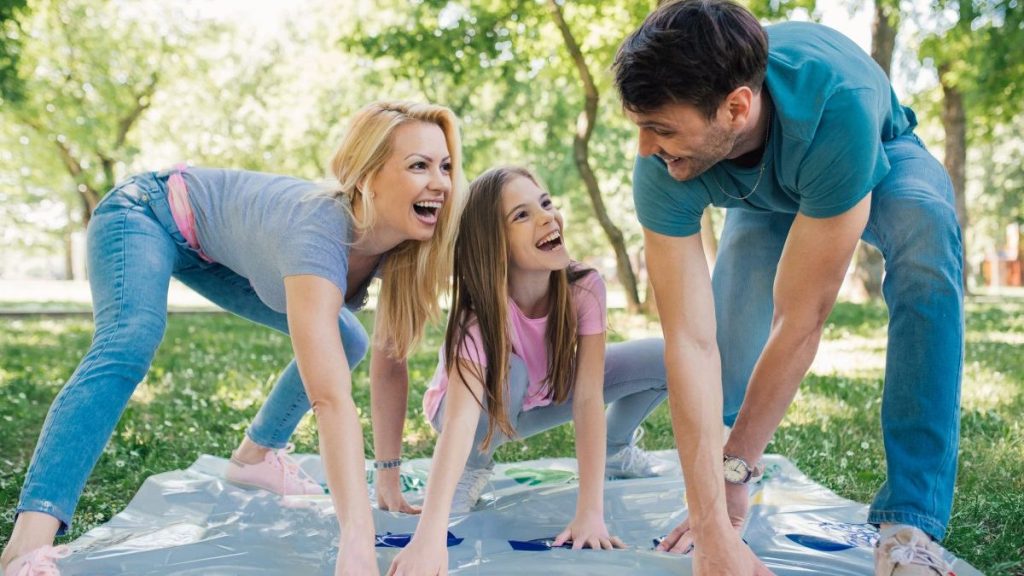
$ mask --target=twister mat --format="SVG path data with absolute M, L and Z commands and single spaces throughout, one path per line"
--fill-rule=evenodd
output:
M 203 455 L 188 469 L 150 476 L 125 510 L 70 544 L 74 554 L 59 563 L 64 575 L 106 574 L 167 575 L 333 574 L 338 527 L 329 497 L 279 497 L 268 492 L 240 489 L 222 480 L 225 459 Z M 603 551 L 552 549 L 549 544 L 575 514 L 576 470 L 574 459 L 548 459 L 497 465 L 493 481 L 477 510 L 467 515 L 453 515 L 450 520 L 449 547 L 450 574 L 471 575 L 541 574 L 548 575 L 691 575 L 690 558 L 652 551 L 654 542 L 684 519 L 683 486 L 677 457 L 673 451 L 656 452 L 661 477 L 611 481 L 606 484 L 606 518 L 610 531 L 631 546 L 627 550 Z M 840 498 L 807 478 L 785 458 L 768 455 L 766 479 L 752 488 L 751 514 L 743 537 L 776 575 L 871 575 L 876 530 L 865 522 L 868 506 Z M 396 552 L 408 542 L 418 518 L 374 509 L 379 566 L 383 575 Z M 402 465 L 402 485 L 409 501 L 421 502 L 430 460 L 413 460 Z M 324 479 L 318 456 L 298 456 L 303 468 L 319 481 Z M 959 576 L 981 574 L 964 562 L 950 557 Z M 372 467 L 367 463 L 367 480 L 372 480 Z

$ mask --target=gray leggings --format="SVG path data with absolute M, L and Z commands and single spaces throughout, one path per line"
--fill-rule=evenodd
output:
M 607 345 L 606 349 L 604 383 L 604 400 L 607 405 L 607 454 L 614 454 L 629 444 L 635 431 L 643 421 L 667 396 L 663 339 L 638 340 Z M 552 404 L 523 411 L 522 407 L 529 382 L 526 366 L 521 357 L 510 355 L 508 417 L 521 440 L 572 420 L 572 398 L 561 404 Z M 493 454 L 500 445 L 510 440 L 497 429 L 487 452 L 473 449 L 466 465 L 466 469 L 487 467 L 491 464 Z M 473 447 L 478 447 L 486 435 L 489 418 L 485 410 L 480 416 Z M 442 430 L 447 395 L 445 396 L 432 422 L 436 429 Z

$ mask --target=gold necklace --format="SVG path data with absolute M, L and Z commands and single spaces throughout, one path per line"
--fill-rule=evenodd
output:
M 709 172 L 709 174 L 721 192 L 731 199 L 740 200 L 745 200 L 751 196 L 757 189 L 762 179 L 766 166 L 766 162 L 768 154 L 767 145 L 771 130 L 771 107 L 767 107 L 767 121 L 766 132 L 763 145 L 763 153 L 758 176 L 752 188 L 747 194 L 740 196 L 733 196 L 723 188 L 713 173 Z

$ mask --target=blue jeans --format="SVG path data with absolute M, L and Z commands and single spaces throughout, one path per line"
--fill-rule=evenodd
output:
M 166 329 L 168 284 L 172 275 L 228 311 L 287 334 L 287 316 L 272 310 L 260 301 L 247 280 L 223 266 L 206 262 L 190 249 L 174 223 L 167 203 L 165 179 L 149 173 L 122 182 L 97 207 L 88 228 L 88 262 L 93 303 L 95 331 L 90 349 L 50 407 L 26 477 L 17 510 L 47 513 L 61 521 L 60 534 L 69 526 L 81 492 L 130 397 L 147 372 Z M 248 433 L 255 441 L 268 447 L 282 447 L 309 406 L 293 359 L 282 375 L 274 390 L 288 392 L 289 402 L 267 403 Z M 343 345 L 350 365 L 355 366 L 367 352 L 368 335 L 351 311 L 344 309 L 339 318 Z
M 951 511 L 958 456 L 960 387 L 962 376 L 964 334 L 962 244 L 954 206 L 953 189 L 947 173 L 912 133 L 883 144 L 892 169 L 873 191 L 870 216 L 862 239 L 880 250 L 885 260 L 883 295 L 889 311 L 888 344 L 881 418 L 888 476 L 870 508 L 869 522 L 910 524 L 941 540 L 944 536 Z M 778 261 L 795 215 L 728 210 L 713 280 L 723 381 L 725 423 L 732 426 L 737 416 L 753 369 L 768 338 L 773 311 L 772 290 Z
M 664 364 L 664 344 L 662 339 L 644 339 L 608 345 L 606 349 L 604 383 L 604 400 L 607 405 L 607 454 L 612 455 L 631 443 L 634 432 L 644 420 L 667 396 L 666 375 Z M 529 383 L 526 365 L 520 357 L 511 355 L 508 380 L 509 392 L 506 414 L 521 440 L 572 420 L 572 398 L 561 404 L 552 404 L 523 411 L 522 407 Z M 478 448 L 486 435 L 489 418 L 485 410 L 480 416 L 473 447 L 466 465 L 467 469 L 490 466 L 494 452 L 510 439 L 496 429 L 488 450 L 482 453 Z M 442 429 L 447 396 L 445 396 L 432 422 L 436 429 Z

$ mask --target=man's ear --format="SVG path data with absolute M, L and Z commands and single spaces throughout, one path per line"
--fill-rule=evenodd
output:
M 733 128 L 739 128 L 745 125 L 749 118 L 751 112 L 754 95 L 753 91 L 747 86 L 740 86 L 735 89 L 726 96 L 723 104 L 726 114 L 726 119 Z

